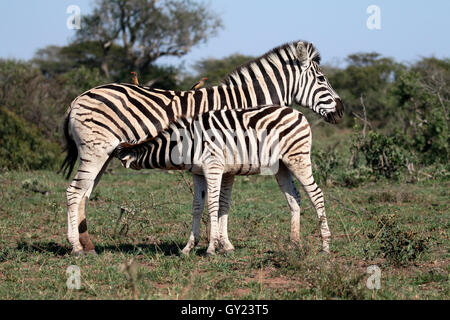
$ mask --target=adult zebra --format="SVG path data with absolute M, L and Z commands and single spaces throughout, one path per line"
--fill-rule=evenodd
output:
M 130 84 L 107 84 L 92 89 L 77 97 L 66 112 L 64 130 L 68 153 L 62 167 L 68 178 L 79 156 L 80 162 L 76 175 L 66 192 L 68 207 L 68 240 L 72 246 L 72 253 L 76 255 L 85 252 L 96 252 L 88 234 L 85 211 L 87 201 L 92 191 L 98 183 L 116 148 L 121 143 L 137 144 L 155 137 L 171 123 L 182 117 L 191 117 L 211 110 L 245 108 L 270 104 L 289 105 L 295 102 L 320 114 L 329 122 L 336 123 L 343 115 L 343 105 L 319 67 L 320 55 L 311 43 L 299 41 L 286 44 L 276 48 L 232 72 L 219 86 L 188 91 L 176 91 L 152 89 Z
M 157 168 L 169 170 L 189 170 L 194 174 L 194 187 L 207 185 L 208 209 L 211 224 L 209 244 L 207 254 L 215 254 L 215 249 L 219 244 L 226 252 L 234 249 L 228 238 L 227 225 L 227 216 L 230 205 L 231 191 L 235 175 L 248 175 L 260 173 L 262 168 L 271 168 L 281 189 L 285 194 L 291 210 L 291 239 L 300 242 L 300 197 L 293 184 L 291 173 L 300 181 L 314 206 L 320 220 L 323 251 L 329 252 L 330 233 L 326 219 L 323 193 L 314 180 L 310 159 L 311 143 L 311 131 L 307 120 L 300 112 L 288 107 L 268 106 L 260 108 L 213 111 L 198 115 L 193 118 L 180 119 L 172 124 L 155 138 L 146 142 L 135 145 L 124 143 L 117 147 L 115 155 L 121 160 L 125 167 L 136 169 L 150 169 Z M 194 199 L 193 212 L 193 224 L 190 238 L 182 253 L 188 254 L 198 241 L 200 222 L 204 199 Z

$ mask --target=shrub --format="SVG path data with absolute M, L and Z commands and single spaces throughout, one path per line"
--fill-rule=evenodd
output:
M 371 168 L 376 176 L 383 176 L 387 178 L 397 178 L 401 169 L 405 167 L 408 158 L 406 155 L 406 151 L 399 147 L 396 141 L 395 137 L 376 132 L 369 132 L 366 138 L 361 144 L 360 149 L 364 156 L 368 166 Z
M 334 264 L 328 267 L 321 267 L 320 272 L 317 276 L 316 282 L 318 291 L 319 291 L 322 298 L 329 299 L 361 300 L 365 298 L 365 291 L 363 279 L 366 275 L 363 273 L 352 272 L 346 268 L 341 267 L 337 264 Z
M 442 61 L 443 67 L 437 68 L 431 65 L 427 74 L 420 73 L 416 71 L 411 71 L 403 73 L 396 83 L 393 92 L 398 101 L 399 107 L 398 123 L 401 125 L 402 131 L 397 130 L 397 136 L 404 137 L 403 141 L 407 147 L 417 151 L 421 156 L 421 160 L 426 164 L 430 164 L 438 162 L 447 164 L 450 152 L 449 141 L 448 115 L 447 111 L 450 106 L 449 97 L 450 65 L 450 61 Z
M 372 173 L 372 169 L 362 166 L 356 169 L 353 168 L 349 169 L 338 170 L 336 174 L 336 179 L 339 185 L 345 187 L 352 188 L 357 187 L 366 182 L 370 180 L 370 177 Z
M 334 149 L 329 149 L 327 152 L 323 150 L 319 149 L 312 149 L 312 157 L 313 171 L 316 175 L 316 182 L 321 183 L 325 183 L 330 184 L 330 179 L 331 173 L 335 171 L 335 169 L 339 166 L 338 155 Z
M 10 111 L 0 107 L 0 168 L 12 170 L 15 169 L 55 169 L 61 162 L 61 150 L 58 144 L 48 141 L 40 131 L 35 127 L 22 118 Z
M 90 69 L 84 66 L 79 67 L 80 68 L 70 70 L 61 76 L 65 86 L 69 88 L 70 94 L 75 97 L 80 94 L 92 88 L 100 85 L 108 81 L 100 74 L 100 70 L 96 68 Z
M 379 236 L 380 250 L 389 263 L 396 265 L 405 265 L 412 261 L 415 261 L 427 248 L 428 239 L 419 237 L 414 231 L 402 231 L 395 215 L 382 215 L 379 219 L 377 224 L 381 231 Z
M 33 124 L 39 128 L 45 136 L 56 141 L 61 135 L 58 129 L 63 117 L 64 112 L 69 105 L 71 100 L 81 92 L 71 95 L 68 94 L 68 86 L 65 86 L 61 80 L 55 79 L 49 79 L 43 76 L 40 71 L 27 62 L 0 59 L 0 106 L 11 111 L 28 122 Z

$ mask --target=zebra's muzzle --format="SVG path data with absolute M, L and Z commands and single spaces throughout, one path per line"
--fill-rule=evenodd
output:
M 335 111 L 333 112 L 328 113 L 325 119 L 328 122 L 333 124 L 337 124 L 342 118 L 344 114 L 344 107 L 341 100 L 338 98 L 334 100 L 336 101 Z

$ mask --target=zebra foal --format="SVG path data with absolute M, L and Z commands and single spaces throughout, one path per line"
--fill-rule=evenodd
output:
M 198 115 L 192 118 L 180 119 L 172 124 L 155 138 L 137 145 L 121 144 L 116 150 L 115 156 L 120 159 L 125 167 L 138 170 L 157 168 L 169 170 L 187 170 L 193 172 L 195 193 L 193 204 L 193 221 L 191 234 L 183 253 L 188 254 L 198 241 L 200 222 L 205 194 L 199 195 L 206 185 L 208 210 L 211 224 L 209 245 L 206 254 L 213 255 L 217 247 L 229 252 L 235 248 L 228 239 L 227 220 L 234 175 L 249 175 L 261 173 L 264 169 L 274 173 L 280 188 L 285 195 L 291 211 L 291 240 L 300 243 L 300 197 L 292 178 L 292 174 L 299 180 L 310 199 L 318 215 L 321 224 L 322 250 L 328 253 L 331 234 L 326 219 L 323 193 L 314 180 L 310 158 L 311 144 L 311 131 L 308 122 L 301 112 L 288 107 L 274 106 L 267 106 L 255 109 L 246 109 L 213 111 Z

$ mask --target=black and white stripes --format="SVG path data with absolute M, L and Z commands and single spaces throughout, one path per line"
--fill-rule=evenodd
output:
M 208 254 L 214 254 L 217 246 L 227 251 L 234 249 L 228 238 L 227 225 L 227 218 L 234 175 L 248 175 L 261 173 L 262 168 L 266 168 L 275 175 L 281 189 L 285 194 L 291 210 L 291 239 L 299 243 L 299 219 L 300 215 L 299 194 L 292 180 L 291 173 L 300 181 L 315 207 L 320 220 L 324 251 L 329 251 L 330 234 L 326 220 L 323 195 L 313 178 L 310 158 L 311 140 L 311 132 L 307 119 L 299 112 L 289 107 L 267 106 L 256 109 L 228 110 L 214 111 L 198 115 L 192 118 L 178 120 L 152 140 L 137 145 L 123 144 L 119 145 L 115 154 L 125 166 L 136 169 L 149 168 L 190 170 L 194 175 L 195 192 L 193 208 L 194 212 L 193 225 L 190 239 L 183 252 L 188 253 L 198 240 L 200 218 L 204 200 L 200 194 L 207 191 L 211 228 L 210 244 L 207 250 Z
M 328 121 L 334 123 L 343 116 L 343 107 L 339 98 L 330 85 L 318 66 L 319 56 L 313 44 L 305 42 L 292 42 L 274 49 L 257 59 L 235 70 L 218 86 L 188 91 L 178 91 L 154 89 L 128 84 L 107 84 L 92 89 L 82 94 L 74 100 L 66 113 L 64 128 L 68 153 L 62 167 L 69 176 L 78 158 L 80 159 L 78 170 L 73 181 L 67 190 L 68 210 L 68 237 L 73 249 L 73 253 L 93 252 L 94 248 L 88 236 L 85 212 L 85 204 L 89 196 L 101 177 L 118 145 L 122 143 L 137 144 L 152 139 L 180 118 L 191 117 L 213 110 L 244 109 L 261 105 L 276 104 L 286 106 L 295 102 L 320 114 Z

